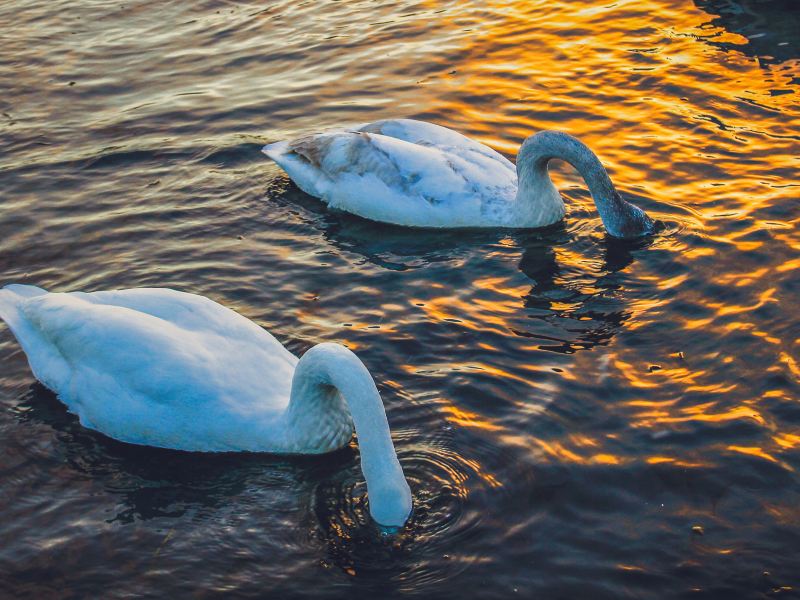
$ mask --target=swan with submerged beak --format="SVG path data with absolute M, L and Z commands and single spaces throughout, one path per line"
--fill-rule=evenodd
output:
M 447 228 L 496 227 L 532 228 L 550 225 L 562 219 L 565 213 L 564 202 L 547 174 L 550 159 L 562 159 L 572 164 L 586 181 L 605 227 L 610 235 L 621 238 L 637 237 L 653 232 L 654 224 L 644 211 L 624 200 L 615 189 L 602 163 L 586 145 L 570 135 L 554 131 L 544 131 L 527 138 L 520 148 L 516 166 L 492 149 L 445 127 L 409 119 L 377 121 L 346 130 L 319 133 L 266 145 L 262 151 L 275 161 L 303 191 L 324 201 L 331 207 L 377 221 L 412 227 Z
M 166 289 L 139 289 L 86 293 L 51 293 L 30 285 L 11 285 L 0 290 L 0 314 L 22 346 L 35 377 L 56 394 L 83 425 L 123 442 L 189 451 L 216 452 L 264 452 L 284 454 L 318 454 L 332 451 L 349 444 L 355 427 L 372 517 L 382 526 L 401 527 L 412 511 L 411 493 L 393 445 L 382 401 L 371 375 L 355 354 L 340 344 L 322 343 L 310 349 L 299 360 L 269 333 L 246 318 L 205 297 Z

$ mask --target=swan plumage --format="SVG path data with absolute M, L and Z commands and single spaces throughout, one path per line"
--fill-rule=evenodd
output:
M 268 332 L 241 315 L 205 297 L 167 289 L 136 289 L 82 293 L 50 293 L 35 286 L 11 285 L 0 290 L 0 314 L 22 346 L 35 377 L 58 396 L 83 425 L 125 442 L 190 451 L 243 451 L 300 454 L 326 453 L 348 444 L 356 429 L 373 517 L 382 525 L 401 526 L 411 509 L 411 495 L 394 450 L 381 398 L 367 369 L 351 351 L 336 343 L 317 344 L 299 360 Z
M 263 152 L 278 164 L 303 191 L 324 201 L 330 206 L 371 220 L 407 226 L 439 228 L 496 227 L 532 228 L 552 224 L 562 219 L 565 213 L 563 200 L 547 174 L 547 164 L 551 158 L 561 158 L 573 164 L 586 179 L 607 229 L 614 236 L 627 237 L 649 233 L 653 225 L 643 211 L 621 199 L 594 153 L 572 136 L 558 132 L 541 132 L 527 139 L 521 149 L 516 166 L 493 149 L 443 126 L 410 119 L 388 119 L 360 125 L 352 128 L 316 133 L 264 146 Z

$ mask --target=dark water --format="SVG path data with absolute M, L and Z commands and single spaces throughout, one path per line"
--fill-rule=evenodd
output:
M 346 343 L 360 355 L 377 379 L 417 507 L 411 522 L 396 538 L 380 538 L 366 516 L 357 445 L 322 458 L 187 454 L 122 445 L 80 427 L 53 395 L 34 382 L 21 351 L 5 327 L 0 336 L 0 596 L 22 598 L 144 597 L 703 598 L 800 597 L 800 329 L 798 325 L 800 181 L 800 41 L 797 4 L 789 1 L 499 2 L 154 2 L 8 0 L 0 5 L 0 282 L 32 282 L 59 291 L 165 285 L 206 295 L 261 323 L 298 355 L 322 340 Z M 463 131 L 513 156 L 523 137 L 542 128 L 561 128 L 580 136 L 602 156 L 621 191 L 668 225 L 655 238 L 629 244 L 607 238 L 577 175 L 564 165 L 556 173 L 569 204 L 566 222 L 544 230 L 437 233 L 389 228 L 332 212 L 299 191 L 259 153 L 259 145 L 307 130 L 394 116 L 425 118 Z

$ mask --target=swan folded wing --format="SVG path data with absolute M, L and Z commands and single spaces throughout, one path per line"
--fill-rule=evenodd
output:
M 329 182 L 322 197 L 329 205 L 370 219 L 403 225 L 434 226 L 468 226 L 479 222 L 483 204 L 492 201 L 498 194 L 505 199 L 513 198 L 515 179 L 504 169 L 498 169 L 496 160 L 474 152 L 464 157 L 440 148 L 419 145 L 385 135 L 351 131 L 315 135 L 290 143 L 293 149 L 320 172 L 322 178 Z
M 123 307 L 161 319 L 188 331 L 215 333 L 221 336 L 236 340 L 240 343 L 251 343 L 270 353 L 276 362 L 285 362 L 287 366 L 293 369 L 298 359 L 284 348 L 282 344 L 267 331 L 242 315 L 204 296 L 163 288 L 138 288 L 123 290 L 71 294 L 94 304 Z
M 111 374 L 119 386 L 135 394 L 142 394 L 155 401 L 167 403 L 187 395 L 198 396 L 195 392 L 202 387 L 199 383 L 206 381 L 208 389 L 213 387 L 209 375 L 215 370 L 214 358 L 198 340 L 196 336 L 164 320 L 126 307 L 106 305 L 88 301 L 85 294 L 53 294 L 30 299 L 21 307 L 27 319 L 57 351 L 72 368 L 73 381 L 69 383 L 72 388 L 55 390 L 80 404 L 85 400 L 79 396 L 93 393 L 91 381 L 84 381 L 85 387 L 75 388 L 74 378 L 90 371 L 96 375 Z
M 451 129 L 431 123 L 410 119 L 386 119 L 363 125 L 357 128 L 358 131 L 383 135 L 418 145 L 434 147 L 448 152 L 469 161 L 475 161 L 483 163 L 480 158 L 489 159 L 491 165 L 509 170 L 516 178 L 516 167 L 509 160 L 493 149 Z

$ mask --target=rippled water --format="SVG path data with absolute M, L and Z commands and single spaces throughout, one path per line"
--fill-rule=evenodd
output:
M 210 296 L 262 324 L 298 355 L 321 340 L 347 343 L 367 363 L 379 384 L 402 463 L 411 481 L 417 510 L 399 537 L 380 537 L 366 517 L 357 446 L 320 458 L 188 454 L 128 446 L 83 429 L 52 395 L 34 382 L 22 353 L 5 327 L 0 334 L 0 592 L 13 597 L 359 597 L 726 598 L 797 597 L 800 584 L 800 329 L 798 325 L 800 180 L 800 11 L 792 0 L 495 1 L 201 2 L 8 0 L 0 5 L 0 282 L 27 281 L 58 290 L 169 286 Z M 324 210 L 259 153 L 259 145 L 308 130 L 398 116 L 428 119 L 463 131 L 513 157 L 524 136 L 547 127 L 576 133 L 599 153 L 621 191 L 668 226 L 655 238 L 630 244 L 607 238 L 579 177 L 565 164 L 554 169 L 569 206 L 565 223 L 538 231 L 425 232 L 386 227 Z

